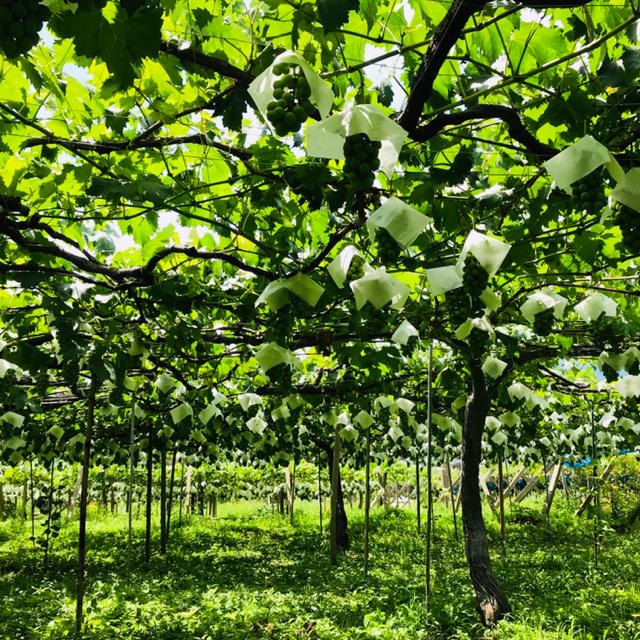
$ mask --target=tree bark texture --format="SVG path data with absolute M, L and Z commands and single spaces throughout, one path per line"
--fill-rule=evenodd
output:
M 337 482 L 335 519 L 336 529 L 336 543 L 338 548 L 342 550 L 347 550 L 350 545 L 348 530 L 348 521 L 344 504 L 344 500 L 341 481 L 340 469 L 338 463 L 337 468 Z M 328 460 L 329 476 L 331 480 L 331 485 L 333 488 L 333 449 L 329 449 L 328 454 Z M 332 512 L 332 518 L 334 517 Z
M 496 579 L 489 556 L 487 535 L 483 518 L 479 482 L 479 470 L 481 458 L 481 444 L 485 425 L 485 421 L 489 408 L 489 395 L 480 362 L 474 359 L 470 364 L 472 380 L 472 392 L 467 401 L 463 423 L 461 491 L 463 528 L 466 557 L 471 580 L 475 591 L 478 610 L 485 624 L 493 625 L 510 612 L 511 608 Z

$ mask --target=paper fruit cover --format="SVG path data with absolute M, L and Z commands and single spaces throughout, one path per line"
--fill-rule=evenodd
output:
M 633 209 L 637 212 L 640 212 L 640 168 L 634 168 L 624 175 L 612 192 L 612 198 L 620 203 Z
M 311 278 L 301 273 L 297 273 L 294 277 L 286 279 L 282 278 L 269 283 L 255 302 L 256 307 L 265 301 L 274 312 L 289 303 L 291 293 L 296 295 L 311 306 L 315 306 L 325 289 L 316 283 Z
M 530 295 L 520 308 L 520 312 L 527 321 L 532 323 L 536 315 L 550 308 L 554 309 L 553 315 L 557 319 L 561 318 L 568 302 L 566 298 L 555 293 L 550 288 L 545 288 L 540 291 Z
M 322 118 L 326 118 L 331 108 L 334 97 L 333 92 L 311 67 L 302 56 L 292 51 L 280 53 L 275 59 L 272 64 L 249 85 L 248 92 L 255 103 L 263 118 L 267 119 L 267 106 L 273 99 L 273 84 L 279 77 L 274 72 L 274 66 L 282 62 L 299 65 L 310 87 L 311 93 L 309 101 L 316 106 Z
M 361 278 L 350 283 L 350 286 L 355 296 L 356 306 L 359 311 L 368 301 L 378 310 L 389 303 L 393 309 L 402 309 L 409 294 L 409 288 L 391 276 L 382 268 L 367 273 Z
M 343 288 L 347 280 L 347 273 L 355 255 L 363 258 L 361 253 L 352 245 L 348 245 L 342 249 L 338 255 L 327 267 L 328 272 L 338 288 Z M 368 263 L 364 261 L 363 268 L 365 273 L 374 270 Z
M 370 236 L 373 237 L 376 227 L 384 228 L 403 249 L 408 248 L 433 220 L 429 218 L 395 197 L 391 197 L 370 215 L 366 223 Z
M 491 276 L 495 275 L 504 260 L 512 245 L 472 230 L 467 237 L 464 244 L 456 266 L 462 275 L 465 260 L 468 253 L 473 255 L 487 272 Z
M 317 123 L 311 125 L 306 129 L 307 143 L 307 152 L 309 156 L 327 158 L 344 159 L 343 147 L 347 136 L 359 133 L 366 133 L 371 140 L 377 140 L 381 142 L 381 148 L 379 152 L 380 170 L 387 175 L 391 175 L 407 134 L 404 129 L 384 114 L 378 106 L 370 104 L 361 104 L 337 113 Z
M 545 168 L 561 189 L 572 195 L 571 184 L 585 177 L 599 167 L 604 165 L 616 181 L 621 181 L 625 173 L 607 148 L 588 134 L 544 163 Z

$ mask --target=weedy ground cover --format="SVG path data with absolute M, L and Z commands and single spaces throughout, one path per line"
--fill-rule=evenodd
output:
M 265 638 L 283 640 L 376 639 L 597 640 L 632 640 L 640 638 L 640 544 L 637 532 L 621 535 L 604 527 L 601 534 L 598 572 L 593 568 L 593 524 L 587 517 L 575 519 L 559 502 L 548 521 L 539 516 L 540 506 L 533 499 L 526 508 L 507 510 L 507 541 L 500 541 L 497 523 L 490 510 L 486 514 L 495 568 L 514 609 L 514 615 L 491 631 L 479 625 L 460 540 L 455 540 L 451 515 L 440 504 L 436 509 L 432 588 L 428 615 L 425 608 L 424 536 L 417 533 L 415 515 L 407 510 L 372 511 L 370 576 L 364 577 L 362 567 L 363 516 L 360 510 L 349 511 L 352 546 L 335 568 L 329 568 L 327 542 L 319 537 L 316 505 L 298 502 L 295 525 L 257 503 L 220 504 L 218 519 L 192 515 L 172 530 L 167 556 L 155 553 L 148 568 L 143 561 L 144 523 L 135 520 L 133 562 L 127 552 L 127 515 L 107 515 L 91 509 L 88 532 L 88 573 L 85 638 L 131 640 L 222 640 Z M 0 523 L 0 639 L 5 640 L 57 639 L 73 636 L 77 522 L 65 522 L 44 571 L 41 553 L 31 550 L 29 526 L 14 519 Z

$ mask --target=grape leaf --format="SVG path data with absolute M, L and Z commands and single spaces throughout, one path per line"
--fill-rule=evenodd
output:
M 318 0 L 318 16 L 319 20 L 322 25 L 325 32 L 329 32 L 334 31 L 343 25 L 348 19 L 348 15 L 350 10 L 358 11 L 359 7 L 359 0 Z

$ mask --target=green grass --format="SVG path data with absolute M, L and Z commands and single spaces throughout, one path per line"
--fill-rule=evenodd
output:
M 350 510 L 351 551 L 340 557 L 338 567 L 329 567 L 327 542 L 319 538 L 316 505 L 297 502 L 296 526 L 257 503 L 220 504 L 218 520 L 194 516 L 172 531 L 169 552 L 164 558 L 157 553 L 157 527 L 154 531 L 154 554 L 149 568 L 143 563 L 143 520 L 135 520 L 133 563 L 127 553 L 127 515 L 107 516 L 91 508 L 88 530 L 88 573 L 86 597 L 86 638 L 137 640 L 220 639 L 376 639 L 595 640 L 640 640 L 640 545 L 636 534 L 621 535 L 604 531 L 598 573 L 593 570 L 592 525 L 588 518 L 575 519 L 557 502 L 549 523 L 534 524 L 525 516 L 540 513 L 540 505 L 532 500 L 528 510 L 508 512 L 506 545 L 500 543 L 494 514 L 486 513 L 495 570 L 514 608 L 513 617 L 490 631 L 480 625 L 464 560 L 462 542 L 454 540 L 451 517 L 443 507 L 436 510 L 436 539 L 433 546 L 433 584 L 428 615 L 425 608 L 424 539 L 417 535 L 414 514 L 401 510 L 374 510 L 372 517 L 370 576 L 362 576 L 362 512 Z M 55 544 L 47 571 L 42 568 L 42 553 L 31 551 L 28 526 L 16 520 L 0 523 L 0 640 L 52 639 L 72 636 L 74 612 L 77 522 L 67 522 Z

